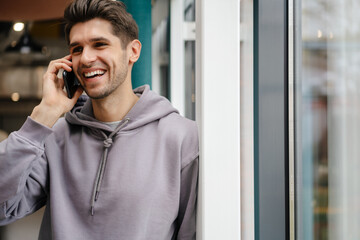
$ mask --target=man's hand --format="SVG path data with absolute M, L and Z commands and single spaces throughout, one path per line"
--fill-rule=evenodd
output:
M 42 100 L 39 105 L 34 108 L 32 113 L 30 117 L 34 120 L 49 127 L 52 127 L 61 115 L 71 110 L 82 93 L 83 91 L 81 87 L 76 91 L 72 99 L 69 99 L 66 94 L 63 90 L 64 86 L 64 82 L 62 78 L 58 78 L 57 75 L 60 69 L 63 69 L 67 71 L 72 71 L 71 54 L 63 58 L 51 61 L 46 72 L 43 77 L 43 95 Z

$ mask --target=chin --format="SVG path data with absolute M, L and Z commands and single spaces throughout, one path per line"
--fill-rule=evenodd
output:
M 92 99 L 101 99 L 105 98 L 110 95 L 110 93 L 98 92 L 85 91 L 88 96 Z

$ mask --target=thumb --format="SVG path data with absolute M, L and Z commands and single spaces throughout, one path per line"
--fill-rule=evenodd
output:
M 83 91 L 82 87 L 80 87 L 82 86 L 78 87 L 75 93 L 74 94 L 74 95 L 71 100 L 71 105 L 72 107 L 70 108 L 73 108 L 76 104 L 81 95 L 82 95 Z
M 83 88 L 80 86 L 79 86 L 74 94 L 73 98 L 71 98 L 75 100 L 75 102 L 76 102 L 83 92 Z

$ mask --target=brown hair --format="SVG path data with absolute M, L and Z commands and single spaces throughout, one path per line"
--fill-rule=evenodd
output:
M 122 43 L 124 48 L 126 47 L 129 42 L 135 39 L 138 39 L 138 27 L 136 23 L 131 14 L 127 12 L 125 4 L 119 1 L 109 0 L 75 0 L 67 6 L 64 12 L 65 28 L 65 34 L 66 40 L 69 45 L 70 42 L 69 35 L 72 27 L 76 24 L 81 22 L 85 22 L 91 20 L 95 18 L 100 18 L 108 21 L 112 24 L 113 34 L 119 37 Z

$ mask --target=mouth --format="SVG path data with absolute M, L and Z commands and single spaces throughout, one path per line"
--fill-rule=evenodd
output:
M 105 71 L 103 70 L 94 70 L 96 71 L 85 72 L 83 73 L 83 77 L 87 79 L 98 77 L 99 77 L 105 74 Z

